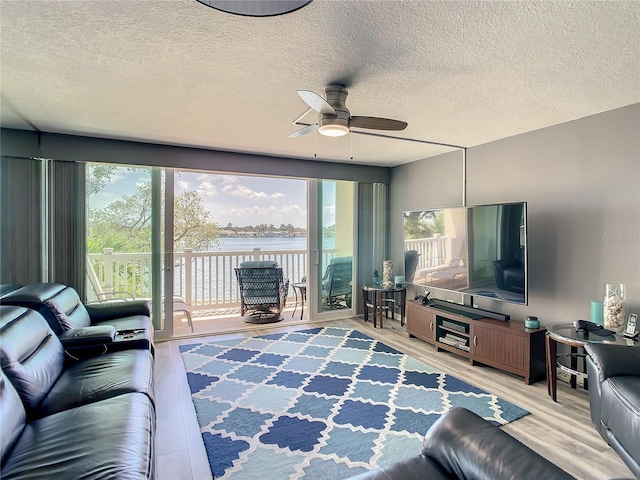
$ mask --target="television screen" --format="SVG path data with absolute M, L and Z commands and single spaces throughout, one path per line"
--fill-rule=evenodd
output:
M 523 304 L 527 304 L 527 213 L 526 202 L 446 208 L 403 212 L 405 269 L 405 281 L 410 284 L 480 297 Z

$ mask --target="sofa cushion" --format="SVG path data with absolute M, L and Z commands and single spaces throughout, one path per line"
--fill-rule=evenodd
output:
M 26 413 L 19 397 L 17 393 L 11 384 L 0 371 L 0 425 L 1 429 L 0 442 L 1 454 L 0 465 L 4 465 L 7 457 L 16 443 L 25 426 L 26 418 Z
M 147 396 L 139 393 L 130 393 L 58 413 L 30 422 L 25 428 L 0 471 L 0 477 L 4 480 L 17 479 L 30 480 L 81 479 L 86 480 L 113 478 L 122 479 L 148 479 L 154 476 L 154 445 L 155 425 L 153 405 Z
M 76 362 L 71 363 L 62 373 L 42 402 L 39 407 L 36 416 L 41 417 L 79 406 L 99 401 L 127 393 L 137 392 L 145 394 L 153 403 L 153 358 L 149 350 L 139 349 L 130 349 L 109 353 L 99 357 L 89 358 Z
M 35 411 L 63 371 L 64 364 L 64 352 L 61 344 L 41 315 L 35 311 L 22 307 L 1 305 L 0 310 L 0 364 L 4 373 L 11 381 L 28 411 Z
M 90 318 L 76 291 L 72 288 L 61 284 L 53 283 L 38 283 L 25 286 L 3 297 L 3 303 L 31 308 L 41 313 L 55 333 L 59 335 L 66 330 L 86 327 L 90 325 Z
M 602 385 L 601 398 L 601 420 L 602 424 L 616 440 L 619 445 L 633 458 L 640 459 L 640 377 L 623 375 L 608 378 Z

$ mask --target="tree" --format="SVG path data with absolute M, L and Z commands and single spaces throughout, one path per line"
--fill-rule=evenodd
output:
M 86 189 L 87 195 L 94 195 L 104 188 L 109 182 L 118 167 L 103 165 L 93 165 L 89 168 L 87 168 Z
M 197 251 L 206 250 L 219 243 L 218 238 L 220 234 L 220 227 L 213 219 L 212 213 L 208 210 L 204 204 L 205 197 L 202 193 L 195 191 L 185 191 L 175 196 L 174 209 L 174 250 L 178 251 L 187 248 L 191 248 Z
M 117 251 L 134 252 L 151 252 L 151 182 L 146 182 L 139 185 L 136 193 L 124 196 L 100 210 L 89 210 L 87 229 L 87 247 L 89 252 L 100 252 L 105 248 L 113 248 Z
M 414 239 L 427 238 L 431 237 L 435 234 L 444 234 L 444 216 L 442 211 L 438 211 L 435 215 L 433 211 L 416 211 L 414 212 L 406 212 L 404 216 L 404 236 L 408 239 Z
M 124 196 L 102 209 L 89 211 L 87 226 L 88 234 L 87 247 L 89 252 L 100 252 L 105 248 L 112 248 L 116 251 L 125 252 L 151 252 L 151 183 L 147 181 L 138 185 L 136 193 Z M 191 248 L 197 251 L 210 248 L 217 244 L 221 227 L 213 220 L 213 214 L 205 207 L 203 194 L 193 191 L 186 191 L 176 195 L 174 202 L 174 249 L 177 251 Z M 99 184 L 106 185 L 114 171 L 102 170 Z

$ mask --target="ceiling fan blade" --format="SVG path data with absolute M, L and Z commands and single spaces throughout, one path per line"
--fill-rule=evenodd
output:
M 304 127 L 291 133 L 286 137 L 289 138 L 295 138 L 303 135 L 309 133 L 316 131 L 318 128 L 318 124 L 313 124 Z
M 306 90 L 297 90 L 297 92 L 304 102 L 317 112 L 322 114 L 333 115 L 337 115 L 335 110 L 326 100 L 316 93 L 312 91 Z
M 403 130 L 408 126 L 407 122 L 385 118 L 362 116 L 352 116 L 350 119 L 350 127 L 364 128 L 368 129 L 385 130 Z

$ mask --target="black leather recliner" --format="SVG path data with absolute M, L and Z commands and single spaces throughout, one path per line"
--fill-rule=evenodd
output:
M 56 283 L 37 283 L 24 286 L 7 294 L 2 297 L 2 304 L 20 306 L 35 310 L 43 316 L 55 334 L 63 337 L 66 332 L 79 330 L 94 326 L 112 326 L 118 332 L 129 332 L 118 335 L 109 345 L 109 350 L 114 350 L 126 348 L 147 348 L 154 352 L 153 341 L 154 330 L 150 317 L 150 305 L 148 301 L 142 300 L 126 301 L 126 300 L 84 305 L 76 291 L 71 287 Z
M 514 258 L 497 260 L 493 262 L 494 272 L 496 284 L 499 289 L 523 294 L 525 290 L 525 270 L 524 265 L 520 259 L 514 256 Z
M 528 480 L 561 480 L 576 479 L 494 425 L 468 410 L 459 407 L 451 410 L 442 416 L 428 431 L 424 438 L 422 450 L 420 454 L 378 469 L 355 476 L 350 480 L 451 480 L 455 479 Z
M 598 344 L 587 344 L 585 348 L 587 355 L 586 359 L 589 384 L 590 413 L 593 424 L 606 442 L 611 446 L 635 475 L 640 479 L 640 345 L 633 346 Z
M 23 307 L 0 305 L 0 476 L 3 480 L 18 479 L 88 479 L 121 478 L 147 480 L 155 477 L 155 411 L 153 389 L 153 357 L 148 349 L 133 348 L 75 360 L 66 354 L 60 341 L 40 313 Z

